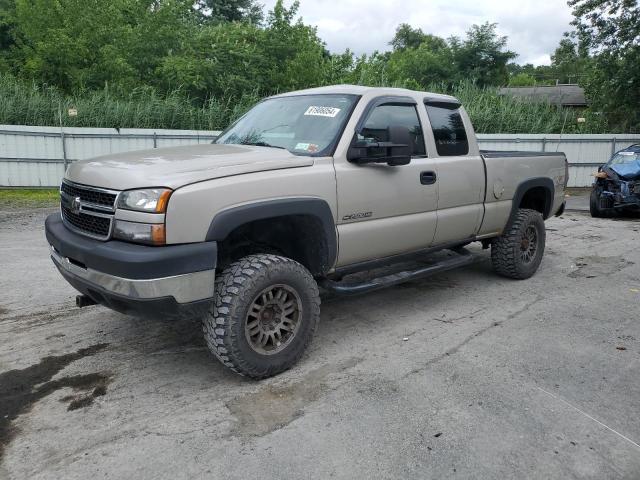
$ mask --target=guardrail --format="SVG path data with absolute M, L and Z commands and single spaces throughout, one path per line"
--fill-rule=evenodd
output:
M 219 136 L 220 131 L 122 129 L 66 128 L 0 125 L 0 187 L 53 187 L 58 186 L 66 168 L 70 162 L 112 153 L 169 146 L 209 143 Z M 640 143 L 640 135 L 618 134 L 577 135 L 497 134 L 478 134 L 479 148 L 493 150 L 563 151 L 568 157 L 570 168 L 570 186 L 579 187 L 591 185 L 593 169 L 607 161 L 613 152 L 635 143 Z

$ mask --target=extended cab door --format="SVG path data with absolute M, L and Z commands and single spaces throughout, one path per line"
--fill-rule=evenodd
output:
M 434 181 L 434 159 L 427 158 L 422 126 L 424 122 L 423 114 L 419 115 L 418 104 L 414 98 L 401 96 L 385 96 L 371 99 L 362 110 L 355 126 L 352 122 L 343 135 L 347 138 L 347 146 L 357 131 L 359 140 L 367 139 L 376 142 L 388 141 L 389 126 L 403 126 L 409 131 L 412 143 L 412 157 L 409 165 L 391 166 L 381 163 L 358 164 L 350 163 L 346 157 L 346 148 L 336 152 L 334 159 L 337 181 L 338 215 L 337 224 L 339 240 L 338 267 L 372 259 L 418 250 L 431 245 L 436 229 L 437 185 Z
M 466 113 L 457 101 L 427 98 L 424 102 L 430 126 L 427 136 L 433 143 L 436 152 L 429 152 L 434 157 L 438 188 L 437 225 L 434 241 L 435 245 L 464 240 L 475 236 L 480 227 L 484 211 L 485 179 L 484 164 L 479 152 L 473 129 Z

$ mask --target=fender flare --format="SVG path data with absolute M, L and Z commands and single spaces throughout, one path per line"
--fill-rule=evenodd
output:
M 543 187 L 546 192 L 545 205 L 544 204 L 543 218 L 546 220 L 550 215 L 555 192 L 555 187 L 553 182 L 550 178 L 544 177 L 534 177 L 526 180 L 517 185 L 512 201 L 512 206 L 507 225 L 511 224 L 515 218 L 519 206 L 526 192 L 535 187 Z
M 217 213 L 211 222 L 206 237 L 206 241 L 222 241 L 235 229 L 245 224 L 258 220 L 295 215 L 304 215 L 316 217 L 321 223 L 327 243 L 328 268 L 332 268 L 337 259 L 338 246 L 337 241 L 337 232 L 334 217 L 329 205 L 324 199 L 307 197 L 288 198 L 262 201 L 255 202 L 226 209 Z

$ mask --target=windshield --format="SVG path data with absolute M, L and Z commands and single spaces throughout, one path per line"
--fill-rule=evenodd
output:
M 315 155 L 320 156 L 330 154 L 358 97 L 354 95 L 326 94 L 328 95 L 305 95 L 271 98 L 259 103 L 242 117 L 217 139 L 216 143 L 256 145 L 286 149 L 295 155 Z
M 634 162 L 640 161 L 640 151 L 636 152 L 632 151 L 624 151 L 616 153 L 609 163 L 611 165 L 615 165 L 628 164 Z

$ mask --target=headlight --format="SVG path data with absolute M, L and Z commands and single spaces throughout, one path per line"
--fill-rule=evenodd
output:
M 166 240 L 165 228 L 165 224 L 151 224 L 132 222 L 120 220 L 116 220 L 113 231 L 113 237 L 124 240 L 137 243 L 142 243 L 152 245 L 164 245 Z
M 166 209 L 172 191 L 168 189 L 156 188 L 152 189 L 146 189 L 125 191 L 120 194 L 118 200 L 118 208 L 145 212 L 158 213 L 164 213 Z

